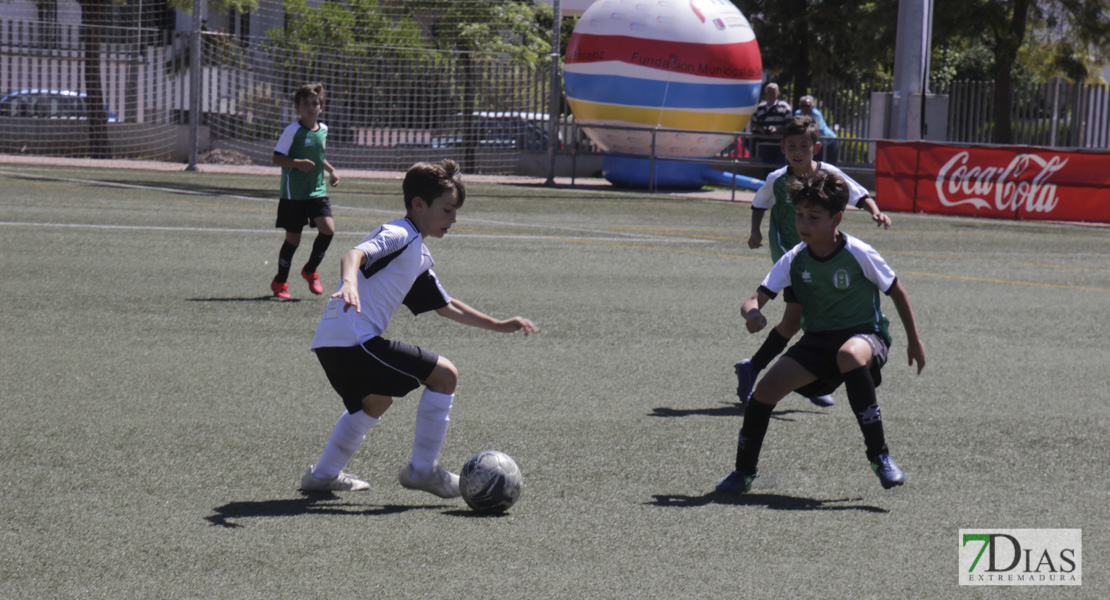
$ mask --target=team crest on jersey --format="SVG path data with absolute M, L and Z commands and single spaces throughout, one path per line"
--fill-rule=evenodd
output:
M 850 277 L 848 273 L 845 269 L 837 269 L 833 275 L 833 281 L 835 289 L 845 289 L 849 287 L 850 283 Z

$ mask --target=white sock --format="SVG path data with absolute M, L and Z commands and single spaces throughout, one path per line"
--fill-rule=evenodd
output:
M 320 459 L 313 469 L 313 473 L 317 478 L 329 479 L 337 477 L 350 460 L 361 444 L 367 433 L 379 420 L 360 410 L 356 413 L 345 412 L 341 415 L 336 424 Z
M 415 473 L 420 475 L 429 473 L 437 460 L 445 438 L 449 423 L 449 414 L 455 394 L 444 394 L 425 389 L 418 404 L 411 464 Z

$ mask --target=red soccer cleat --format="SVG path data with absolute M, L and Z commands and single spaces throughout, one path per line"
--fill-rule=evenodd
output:
M 319 295 L 323 294 L 323 287 L 319 278 L 318 273 L 314 272 L 310 274 L 303 269 L 302 270 L 301 275 L 308 283 L 310 291 L 314 294 Z
M 291 299 L 292 297 L 289 291 L 289 287 L 287 283 L 279 283 L 275 280 L 271 282 L 271 289 L 275 297 L 282 299 Z

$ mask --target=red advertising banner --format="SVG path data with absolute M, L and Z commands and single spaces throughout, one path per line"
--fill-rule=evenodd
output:
M 879 141 L 876 162 L 876 197 L 884 210 L 1011 219 L 1077 221 L 1110 223 L 1110 152 L 1071 152 L 1037 147 L 960 147 L 924 142 L 893 142 Z

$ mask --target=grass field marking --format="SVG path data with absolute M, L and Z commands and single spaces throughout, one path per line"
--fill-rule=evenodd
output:
M 99 185 L 109 187 L 158 191 L 169 193 L 176 193 L 192 195 L 201 195 L 227 197 L 246 200 L 276 202 L 276 199 L 261 198 L 254 196 L 245 196 L 233 194 L 214 194 L 208 191 L 204 191 L 175 188 L 170 188 L 145 184 L 132 184 L 110 181 L 41 175 L 19 172 L 13 172 L 0 169 L 0 175 L 7 175 L 34 179 L 91 185 Z
M 665 228 L 657 229 L 626 227 L 614 227 L 614 231 L 629 232 L 633 232 L 678 238 L 705 241 L 733 241 L 746 242 L 746 238 L 742 238 L 734 235 L 714 235 L 694 233 L 679 233 L 677 228 Z
M 1005 232 L 941 231 L 896 231 L 892 230 L 883 231 L 883 235 L 914 237 L 933 237 L 937 236 L 950 237 L 971 237 L 984 238 L 988 237 L 1011 238 L 1015 237 L 1060 238 L 1073 239 L 1077 237 L 1110 241 L 1110 236 L 1100 235 L 1091 235 L 1079 236 L 1074 230 L 1067 233 L 1034 233 L 1013 231 Z M 1039 222 L 1041 223 L 1006 221 L 999 221 L 1000 224 L 1028 223 L 1030 225 L 1057 225 L 1063 227 L 1077 227 L 1079 232 L 1085 232 L 1100 226 L 1089 227 L 1083 223 Z M 858 227 L 840 229 L 850 234 L 855 235 L 854 231 L 859 231 Z M 874 231 L 875 227 L 867 229 Z
M 644 246 L 638 246 L 633 244 L 595 239 L 553 237 L 549 237 L 548 240 L 591 245 L 600 245 L 637 250 L 645 250 L 659 252 L 667 252 L 681 254 L 689 254 L 734 259 L 766 261 L 766 257 L 753 257 L 698 250 L 679 248 L 664 248 Z
M 998 284 L 1038 287 L 1042 287 L 1075 291 L 1090 291 L 1095 292 L 1110 293 L 1110 289 L 1078 286 L 1063 284 L 1056 284 L 1041 282 L 1030 282 L 965 276 L 935 273 L 930 273 L 898 270 L 898 273 L 903 273 L 917 276 L 938 278 Z
M 279 201 L 275 198 L 264 198 L 260 197 L 163 187 L 154 185 L 113 182 L 91 179 L 38 175 L 0 169 L 0 174 L 43 180 L 90 185 L 101 185 L 111 187 L 157 191 L 171 194 L 176 193 L 198 196 L 220 197 L 275 204 Z M 599 230 L 566 226 L 520 223 L 478 218 L 464 218 L 470 222 L 526 228 L 537 228 L 604 235 L 611 235 L 615 232 L 620 235 L 627 235 L 627 238 L 639 241 L 674 241 L 663 237 L 624 232 L 617 228 L 610 230 Z M 395 210 L 333 204 L 333 208 L 348 211 L 365 212 L 378 214 L 399 215 L 400 209 Z M 224 205 L 175 199 L 171 201 L 193 205 L 228 208 Z M 238 207 L 244 210 L 259 210 L 242 207 Z M 696 241 L 693 237 L 689 241 Z
M 272 234 L 273 230 L 246 229 L 240 228 L 224 228 L 177 226 L 128 225 L 112 224 L 62 223 L 15 222 L 7 221 L 0 221 L 0 226 L 10 226 L 56 228 L 91 229 L 116 230 L 161 231 L 181 231 L 223 233 L 263 233 Z
M 251 233 L 272 234 L 276 229 L 258 229 L 174 226 L 70 223 L 56 223 L 0 221 L 0 226 L 11 226 L 53 228 L 147 231 L 167 231 L 217 233 Z M 628 238 L 572 238 L 564 236 L 551 236 L 536 234 L 523 234 L 461 229 L 453 229 L 449 236 L 463 238 L 482 238 L 553 241 L 588 243 L 595 242 L 606 242 L 617 243 L 624 242 Z M 368 232 L 350 230 L 348 231 L 337 231 L 335 235 L 363 238 Z M 672 239 L 646 239 L 639 242 L 672 242 Z
M 554 236 L 468 232 L 457 237 L 490 237 L 500 239 L 536 239 L 588 245 L 601 245 L 628 249 L 687 254 L 733 259 L 765 261 L 766 257 L 756 257 L 680 248 L 662 248 L 629 244 L 622 241 L 593 238 L 574 238 Z M 150 226 L 95 224 L 32 223 L 0 221 L 0 226 L 22 226 L 119 230 L 172 231 L 186 231 L 212 233 L 257 233 L 272 234 L 274 230 L 220 228 L 177 226 Z M 1110 293 L 1109 289 L 1037 282 L 1028 282 L 911 271 L 898 271 L 904 273 L 919 276 L 1011 285 L 1016 285 L 1082 291 Z M 349 236 L 365 236 L 360 232 L 339 231 L 336 235 L 343 234 Z
M 452 234 L 464 234 L 468 237 L 506 237 L 522 239 L 531 239 L 565 241 L 586 241 L 616 242 L 629 241 L 628 237 L 579 237 L 573 238 L 565 236 L 553 236 L 549 235 L 479 230 L 456 226 L 452 228 Z M 678 239 L 682 241 L 696 243 L 709 243 L 709 240 L 666 237 L 643 237 L 633 239 L 640 243 L 656 242 L 661 243 L 673 243 Z M 604 234 L 604 231 L 588 231 L 591 233 Z
M 1067 269 L 1081 271 L 1110 272 L 1110 269 L 1090 266 L 1048 264 L 1006 260 L 999 260 L 974 256 L 938 254 L 917 252 L 890 251 L 883 254 L 907 256 L 930 259 L 938 259 L 968 261 L 979 261 L 997 264 L 1016 266 L 1056 269 Z
M 466 223 L 475 223 L 513 227 L 551 230 L 558 231 L 567 231 L 577 233 L 588 233 L 602 235 L 609 235 L 618 234 L 625 238 L 640 241 L 648 240 L 655 241 L 673 241 L 674 236 L 655 235 L 636 232 L 631 228 L 614 227 L 607 229 L 595 229 L 562 225 L 557 225 L 530 223 L 523 223 L 491 219 L 475 218 L 464 216 L 459 220 Z M 694 237 L 689 239 L 694 242 Z

